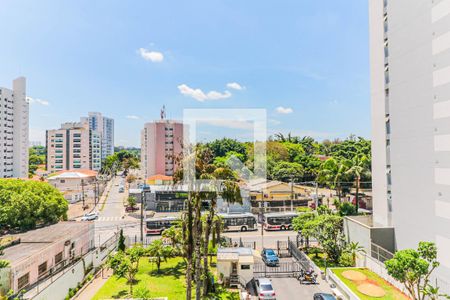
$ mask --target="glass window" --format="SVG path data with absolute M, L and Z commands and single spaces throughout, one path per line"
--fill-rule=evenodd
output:
M 63 258 L 63 252 L 61 252 L 56 255 L 55 256 L 55 264 L 57 264 L 61 262 Z
M 46 274 L 47 268 L 47 262 L 45 262 L 41 264 L 38 267 L 38 276 L 40 276 L 44 275 L 45 272 Z
M 250 269 L 250 265 L 241 265 L 241 270 L 249 270 Z
M 19 276 L 18 283 L 18 288 L 19 290 L 25 287 L 29 284 L 29 273 L 28 273 L 24 275 L 20 277 Z

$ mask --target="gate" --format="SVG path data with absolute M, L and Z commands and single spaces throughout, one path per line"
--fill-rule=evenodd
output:
M 307 270 L 311 268 L 311 264 L 305 253 L 298 249 L 296 245 L 293 241 L 288 241 L 289 252 L 291 253 L 292 257 L 296 259 L 299 264 L 303 267 L 303 269 Z
M 299 273 L 301 269 L 301 265 L 297 262 L 293 261 L 281 261 L 278 266 L 272 267 L 268 266 L 263 262 L 256 262 L 253 267 L 253 272 L 255 277 L 274 277 L 279 276 L 286 277 L 298 277 Z

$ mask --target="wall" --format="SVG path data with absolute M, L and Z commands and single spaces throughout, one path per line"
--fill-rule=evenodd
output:
M 365 249 L 367 253 L 370 253 L 371 246 L 370 233 L 370 228 L 366 227 L 359 223 L 351 220 L 348 218 L 344 218 L 344 232 L 347 239 L 347 241 L 356 242 Z
M 102 247 L 90 252 L 83 257 L 84 261 L 80 260 L 72 266 L 59 273 L 58 273 L 27 292 L 24 299 L 47 300 L 64 300 L 68 292 L 69 288 L 74 288 L 85 278 L 85 268 L 92 264 L 94 269 L 102 265 L 110 252 L 114 250 L 117 244 L 117 237 L 114 237 L 106 242 Z

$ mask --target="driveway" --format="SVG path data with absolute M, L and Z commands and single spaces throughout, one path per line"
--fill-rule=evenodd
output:
M 306 300 L 313 299 L 313 294 L 320 292 L 331 293 L 331 290 L 326 282 L 321 281 L 320 284 L 315 285 L 301 284 L 294 278 L 271 278 L 272 284 L 275 290 L 277 300 L 285 300 L 302 299 Z

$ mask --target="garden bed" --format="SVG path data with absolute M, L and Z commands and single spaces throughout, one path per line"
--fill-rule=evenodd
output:
M 366 300 L 382 299 L 385 300 L 406 300 L 410 299 L 398 289 L 373 272 L 365 268 L 334 268 L 330 270 L 351 290 L 351 291 L 361 299 Z

